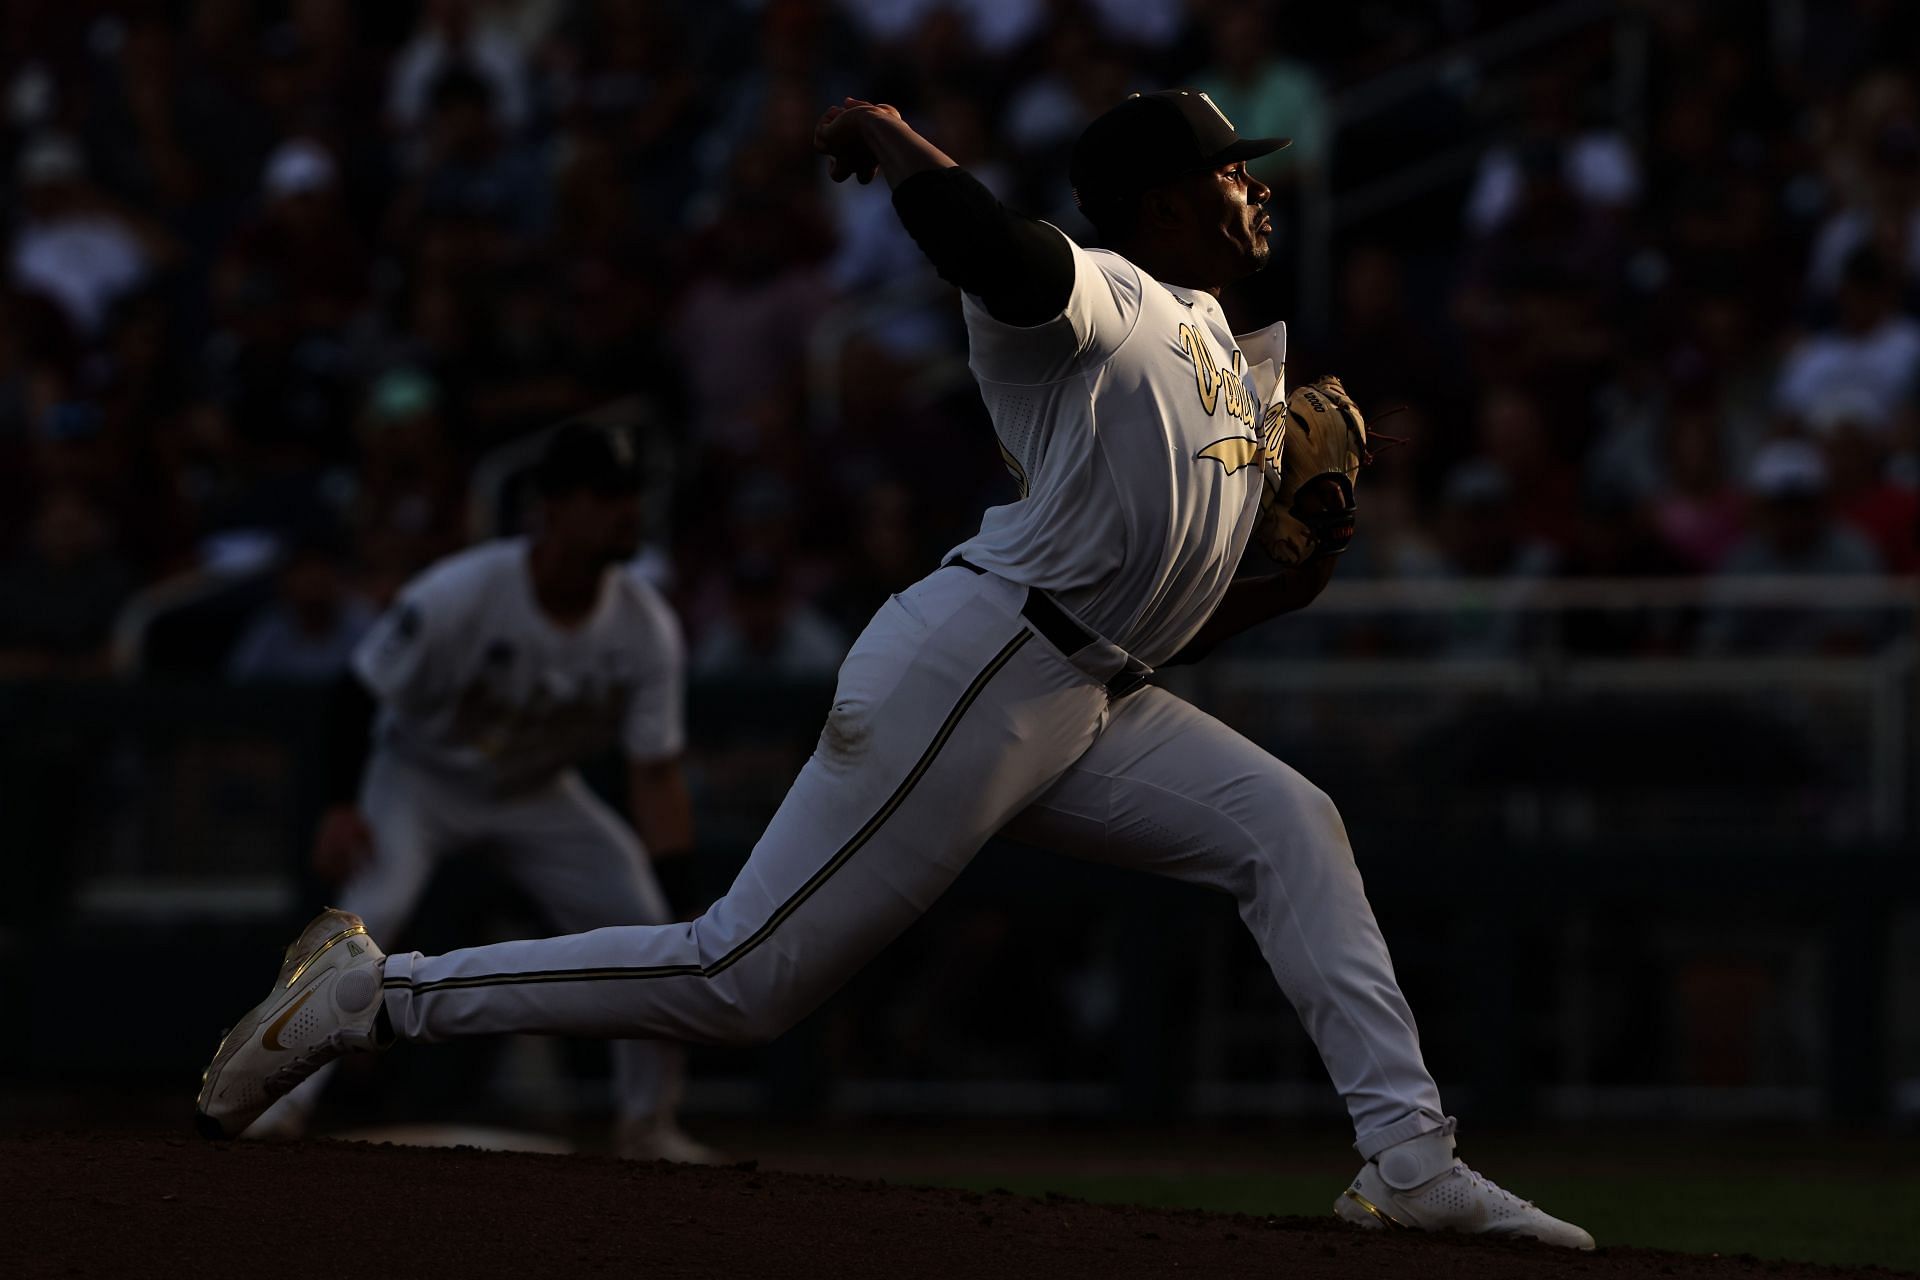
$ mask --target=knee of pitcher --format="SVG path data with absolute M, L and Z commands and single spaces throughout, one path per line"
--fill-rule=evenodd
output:
M 732 1047 L 757 1047 L 771 1042 L 795 1024 L 804 1013 L 792 1013 L 776 1001 L 728 984 L 714 989 L 715 1007 L 710 1011 L 713 1042 Z

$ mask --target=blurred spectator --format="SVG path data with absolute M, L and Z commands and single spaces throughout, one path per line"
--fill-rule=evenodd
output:
M 849 639 L 815 608 L 793 596 L 780 563 L 772 558 L 750 557 L 736 564 L 731 573 L 727 613 L 709 628 L 699 644 L 694 669 L 706 673 L 748 671 L 767 676 L 799 679 L 831 677 L 846 655 Z
M 107 517 L 97 504 L 77 490 L 61 489 L 46 493 L 40 500 L 26 548 L 0 567 L 0 672 L 12 675 L 52 674 L 83 675 L 104 674 L 107 644 L 114 617 L 135 586 L 133 575 L 112 549 L 112 536 Z
M 1515 533 L 1525 539 L 1564 549 L 1573 544 L 1578 518 L 1578 479 L 1576 471 L 1557 451 L 1555 440 L 1549 433 L 1542 406 L 1535 397 L 1515 386 L 1496 386 L 1485 394 L 1479 408 L 1476 437 L 1480 455 L 1495 467 L 1507 486 L 1506 505 Z
M 781 445 L 777 437 L 789 432 L 804 401 L 804 364 L 809 336 L 832 300 L 820 264 L 825 235 L 815 210 L 789 196 L 748 185 L 737 189 L 717 221 L 707 229 L 696 252 L 711 269 L 689 287 L 672 328 L 692 397 L 694 439 L 702 445 L 740 454 Z
M 425 0 L 414 36 L 398 51 L 393 64 L 387 102 L 389 119 L 402 132 L 414 130 L 425 117 L 437 84 L 453 69 L 463 69 L 483 82 L 487 91 L 480 99 L 508 133 L 517 133 L 527 122 L 531 110 L 527 70 L 527 49 L 522 43 L 530 33 L 490 19 L 473 0 Z
M 1471 354 L 1477 366 L 1497 370 L 1551 398 L 1555 409 L 1579 413 L 1609 367 L 1622 335 L 1620 312 L 1626 285 L 1627 242 L 1609 206 L 1583 201 L 1567 179 L 1559 147 L 1547 142 L 1523 148 L 1516 157 L 1520 179 L 1512 208 L 1475 246 L 1454 304 L 1456 316 L 1472 343 Z
M 907 485 L 887 479 L 869 486 L 856 504 L 850 552 L 835 584 L 823 595 L 822 608 L 831 621 L 847 635 L 858 635 L 888 596 L 906 589 L 927 572 L 934 560 L 917 536 L 914 524 L 914 495 Z
M 1807 422 L 1820 445 L 1828 471 L 1834 507 L 1840 519 L 1871 541 L 1891 572 L 1906 574 L 1920 568 L 1920 496 L 1910 484 L 1896 484 L 1889 472 L 1889 434 L 1877 420 L 1877 407 L 1869 396 L 1857 388 L 1821 401 Z
M 457 250 L 471 255 L 484 244 L 489 231 L 504 231 L 523 237 L 539 232 L 547 224 L 547 180 L 526 151 L 512 144 L 502 129 L 494 105 L 495 87 L 486 78 L 461 65 L 447 67 L 431 84 L 427 101 L 426 129 L 415 167 L 416 181 L 403 197 L 398 228 L 404 241 L 422 232 L 436 233 L 447 240 L 442 252 Z M 481 246 L 469 245 L 469 238 L 480 238 Z
M 1011 53 L 1031 35 L 1046 16 L 1047 0 L 839 0 L 839 5 L 856 23 L 868 39 L 882 46 L 906 44 L 944 11 L 958 19 L 958 34 L 983 52 L 1001 55 Z
M 349 588 L 345 572 L 345 545 L 337 535 L 327 531 L 296 535 L 278 574 L 276 599 L 249 621 L 227 662 L 228 679 L 236 683 L 281 683 L 326 684 L 346 671 L 352 651 L 377 616 L 373 604 Z
M 1483 458 L 1461 464 L 1449 474 L 1441 498 L 1439 572 L 1445 576 L 1503 580 L 1480 607 L 1468 607 L 1444 619 L 1438 647 L 1445 655 L 1458 658 L 1497 658 L 1517 655 L 1532 620 L 1519 608 L 1536 582 L 1554 573 L 1561 559 L 1551 545 L 1523 534 L 1517 517 L 1513 482 L 1498 465 Z
M 1580 129 L 1574 120 L 1565 67 L 1555 65 L 1534 72 L 1527 84 L 1526 134 L 1514 144 L 1492 148 L 1482 156 L 1466 209 L 1466 225 L 1477 235 L 1491 235 L 1525 214 L 1530 192 L 1550 185 L 1565 192 L 1586 213 L 1614 214 L 1634 204 L 1640 193 L 1639 164 L 1630 145 L 1615 128 Z
M 1679 567 L 1693 573 L 1714 572 L 1745 533 L 1745 501 L 1727 480 L 1720 431 L 1709 410 L 1695 404 L 1677 409 L 1668 422 L 1665 465 L 1666 487 L 1652 502 L 1651 516 L 1654 529 Z
M 241 230 L 232 246 L 223 286 L 253 297 L 273 298 L 296 331 L 337 330 L 345 325 L 366 294 L 366 258 L 342 202 L 335 159 L 323 146 L 309 138 L 292 138 L 275 149 L 266 164 L 261 185 L 262 209 L 256 221 Z
M 1867 539 L 1832 514 L 1830 474 L 1818 448 L 1801 440 L 1778 440 L 1757 454 L 1746 481 L 1754 503 L 1753 532 L 1730 552 L 1720 568 L 1721 577 L 1771 575 L 1862 575 L 1882 572 L 1882 559 Z M 1701 642 L 1708 651 L 1804 653 L 1860 648 L 1875 632 L 1875 621 L 1852 611 L 1745 607 L 1729 604 L 1711 612 L 1703 624 Z
M 361 483 L 353 515 L 377 601 L 383 604 L 393 591 L 436 559 L 461 546 L 461 482 L 440 421 L 440 390 L 428 376 L 413 368 L 398 368 L 383 374 L 373 387 L 360 418 Z
M 1138 87 L 1132 65 L 1119 48 L 1102 40 L 1090 23 L 1065 21 L 1054 24 L 1042 44 L 1040 69 L 1014 89 L 1004 109 L 1001 130 L 1006 143 L 1019 157 L 1022 169 L 1032 177 L 1022 195 L 1035 217 L 1073 210 L 1070 191 L 1064 179 L 1073 142 L 1087 122 Z
M 1416 316 L 1405 256 L 1383 245 L 1367 244 L 1355 248 L 1345 259 L 1340 277 L 1337 324 L 1324 361 L 1373 417 L 1383 410 L 1411 403 L 1426 411 L 1456 412 L 1463 372 Z M 1412 434 L 1402 423 L 1389 428 L 1399 434 Z
M 1321 83 L 1313 68 L 1272 48 L 1272 33 L 1289 29 L 1274 24 L 1266 6 L 1251 0 L 1232 0 L 1210 12 L 1206 25 L 1212 44 L 1211 66 L 1193 80 L 1193 86 L 1209 94 L 1244 137 L 1291 137 L 1292 146 L 1253 165 L 1261 179 L 1272 185 L 1295 181 L 1300 174 L 1326 170 L 1333 121 Z
M 1871 118 L 1863 124 L 1869 136 L 1849 145 L 1847 155 L 1855 157 L 1839 177 L 1845 202 L 1825 220 L 1814 239 L 1808 270 L 1808 286 L 1816 298 L 1826 299 L 1840 287 L 1847 263 L 1863 248 L 1879 251 L 1908 288 L 1920 287 L 1920 107 L 1910 83 L 1882 79 L 1863 85 L 1854 105 Z
M 79 335 L 90 339 L 98 335 L 113 303 L 139 286 L 153 266 L 152 254 L 134 225 L 107 205 L 87 181 L 86 161 L 77 145 L 65 136 L 46 134 L 30 142 L 18 159 L 15 177 L 24 195 L 24 218 L 14 237 L 10 255 L 13 280 L 20 289 L 43 293 L 53 300 Z
M 1877 429 L 1890 430 L 1903 412 L 1907 412 L 1920 375 L 1920 324 L 1898 312 L 1898 284 L 1883 256 L 1873 248 L 1860 248 L 1845 262 L 1837 297 L 1837 328 L 1800 339 L 1786 355 L 1776 393 L 1776 405 L 1783 412 L 1805 420 L 1817 412 L 1822 399 L 1854 390 L 1866 396 Z

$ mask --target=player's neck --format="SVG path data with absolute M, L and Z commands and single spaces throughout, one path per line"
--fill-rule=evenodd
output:
M 530 549 L 528 564 L 535 600 L 541 611 L 559 625 L 576 625 L 590 615 L 598 601 L 604 574 L 603 566 L 566 553 L 551 543 L 537 539 Z
M 1183 259 L 1181 255 L 1167 253 L 1164 246 L 1151 243 L 1126 243 L 1115 246 L 1116 251 L 1161 283 L 1214 296 L 1218 301 L 1225 286 L 1205 279 L 1209 272 L 1203 267 Z

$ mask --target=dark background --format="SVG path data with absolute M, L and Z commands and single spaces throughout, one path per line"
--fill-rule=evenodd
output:
M 964 364 L 957 306 L 892 219 L 884 188 L 833 187 L 808 145 L 818 112 L 848 93 L 889 102 L 1015 206 L 1084 236 L 1063 173 L 1083 122 L 1131 88 L 1206 87 L 1245 134 L 1290 133 L 1297 145 L 1260 171 L 1279 193 L 1277 266 L 1230 303 L 1247 324 L 1289 318 L 1295 379 L 1336 370 L 1382 429 L 1410 438 L 1364 478 L 1362 532 L 1321 607 L 1247 637 L 1177 685 L 1323 784 L 1341 804 L 1449 1103 L 1468 1116 L 1761 1116 L 1907 1125 L 1920 1110 L 1920 933 L 1912 836 L 1920 152 L 1914 9 L 1898 3 L 904 3 L 19 3 L 0 18 L 0 161 L 10 265 L 0 304 L 0 725 L 0 1070 L 12 1100 L 123 1087 L 185 1096 L 223 1026 L 324 891 L 304 873 L 329 704 L 319 689 L 397 586 L 437 556 L 519 523 L 516 476 L 554 421 L 592 411 L 641 424 L 651 457 L 649 573 L 682 610 L 695 676 L 690 763 L 704 848 L 688 901 L 720 892 L 811 744 L 839 657 L 870 613 L 1012 494 Z M 696 1057 L 695 1112 L 1222 1116 L 1335 1112 L 1322 1070 L 1222 899 L 996 846 L 939 910 L 802 1030 L 767 1051 Z M 522 1050 L 405 1056 L 327 1103 L 333 1115 L 592 1116 L 605 1098 Z M 409 947 L 541 929 L 480 873 L 443 880 Z M 99 1020 L 97 993 L 165 973 L 132 1007 Z

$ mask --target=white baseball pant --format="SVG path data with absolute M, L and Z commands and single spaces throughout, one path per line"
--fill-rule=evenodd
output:
M 1171 694 L 1151 687 L 1114 701 L 1104 687 L 1129 659 L 1099 640 L 1063 655 L 1022 615 L 1026 589 L 998 577 L 950 567 L 887 602 L 842 665 L 834 705 L 815 750 L 729 892 L 696 921 L 466 949 L 436 957 L 399 952 L 386 960 L 385 995 L 393 1028 L 409 1040 L 530 1032 L 749 1044 L 772 1039 L 812 1010 L 928 908 L 996 831 L 1066 853 L 1214 886 L 1233 894 L 1284 992 L 1296 1007 L 1350 1111 L 1363 1157 L 1442 1125 L 1445 1117 L 1335 806 L 1319 789 L 1227 727 Z
M 386 752 L 376 751 L 367 769 L 359 802 L 373 835 L 373 858 L 342 887 L 337 905 L 361 917 L 376 941 L 403 933 L 442 858 L 461 852 L 482 851 L 498 864 L 556 928 L 574 933 L 617 925 L 659 925 L 673 918 L 634 830 L 594 794 L 577 772 L 569 770 L 534 791 L 496 798 L 408 764 Z M 618 1039 L 611 1047 L 614 1095 L 621 1121 L 644 1120 L 677 1107 L 684 1079 L 684 1050 L 678 1045 L 654 1038 Z M 304 1119 L 316 1105 L 331 1068 L 325 1068 L 280 1101 L 262 1122 L 264 1130 L 277 1126 L 290 1112 Z

